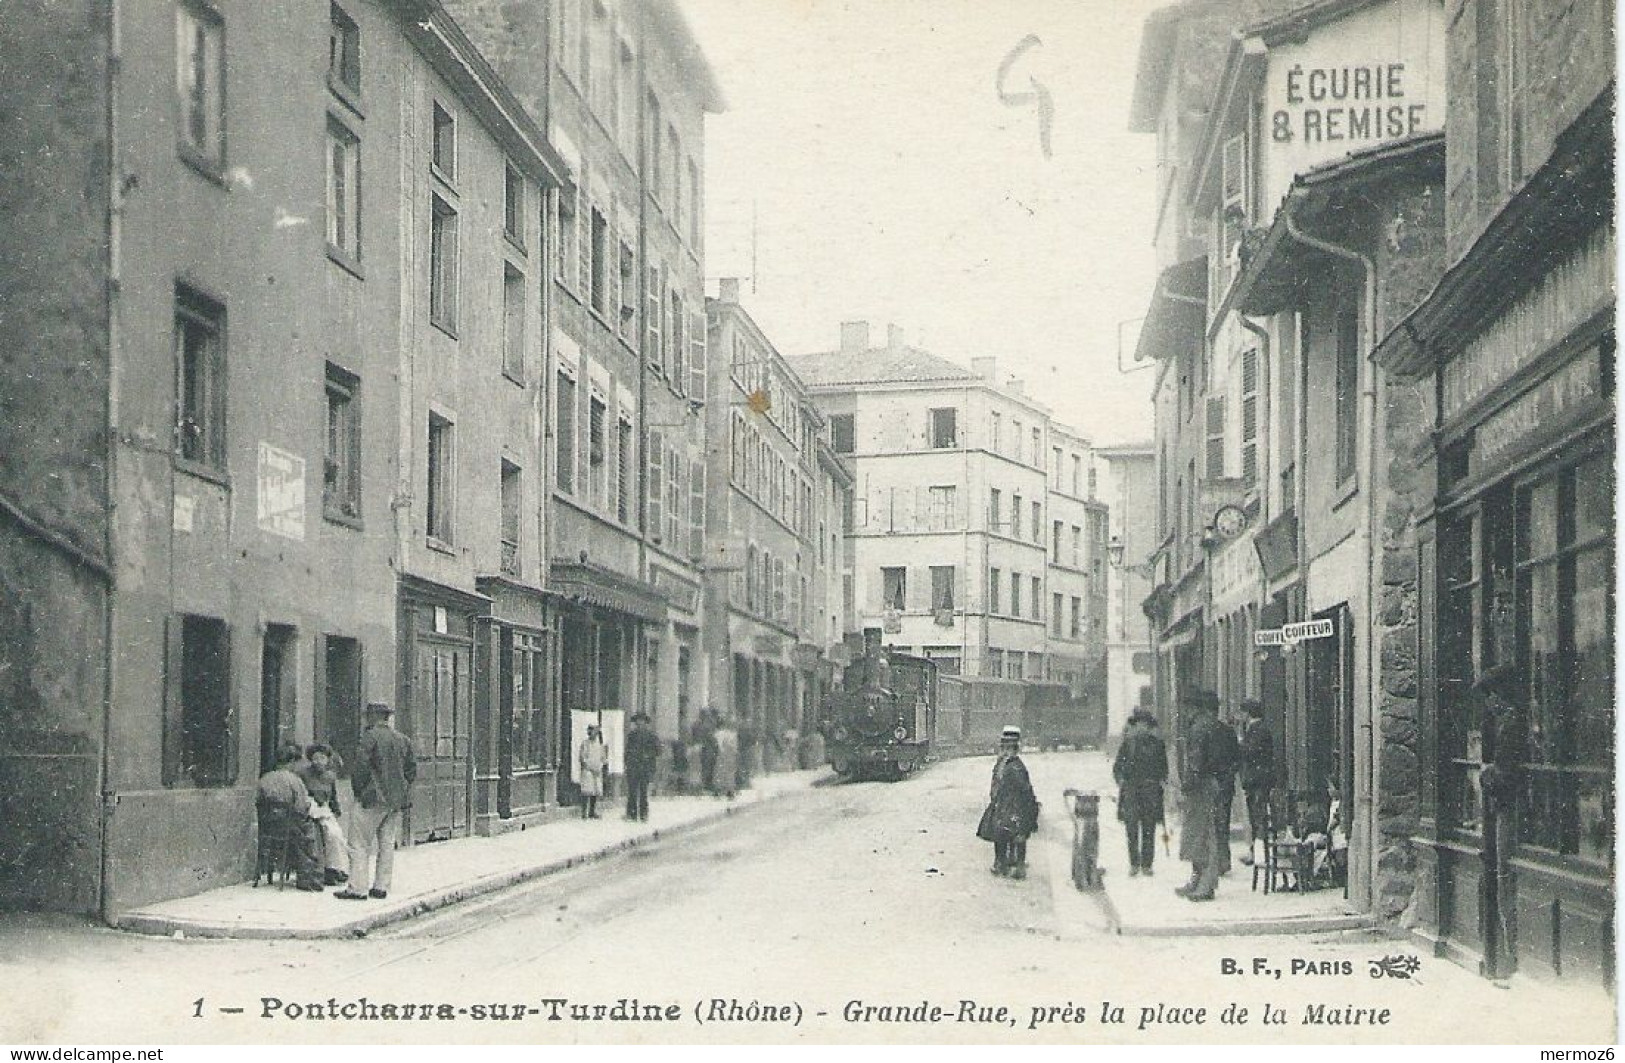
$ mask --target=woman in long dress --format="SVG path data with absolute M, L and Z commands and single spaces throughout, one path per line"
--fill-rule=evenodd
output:
M 583 798 L 582 811 L 583 818 L 600 818 L 597 809 L 597 802 L 604 790 L 604 775 L 608 762 L 608 750 L 598 726 L 590 725 L 579 749 L 578 758 L 580 792 Z

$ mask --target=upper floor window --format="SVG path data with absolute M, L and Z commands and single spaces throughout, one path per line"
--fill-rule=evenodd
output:
M 453 425 L 451 421 L 431 412 L 428 422 L 427 447 L 426 533 L 428 538 L 438 543 L 448 545 L 454 542 L 453 519 L 455 456 L 453 445 Z
M 885 567 L 881 569 L 882 581 L 882 607 L 888 610 L 901 611 L 906 608 L 907 569 L 903 567 Z
M 855 433 L 854 414 L 837 414 L 830 416 L 830 421 L 832 440 L 832 447 L 837 454 L 850 454 L 855 452 Z
M 431 144 L 431 161 L 433 169 L 447 180 L 455 179 L 456 173 L 456 122 L 454 116 L 437 101 L 433 106 L 433 120 Z
M 505 167 L 504 186 L 504 235 L 521 249 L 525 246 L 525 189 L 523 176 L 517 168 L 510 164 Z
M 1340 484 L 1355 475 L 1358 433 L 1359 322 L 1355 307 L 1341 308 L 1336 318 L 1335 385 L 1336 476 Z
M 226 409 L 225 394 L 225 308 L 218 303 L 190 290 L 182 289 L 176 292 L 175 327 L 178 402 L 177 425 L 179 454 L 184 460 L 224 472 L 226 465 L 225 432 Z
M 929 410 L 930 426 L 930 447 L 940 449 L 957 447 L 957 410 L 953 408 L 938 408 Z
M 179 111 L 179 140 L 183 155 L 213 172 L 223 169 L 225 145 L 224 114 L 224 27 L 221 15 L 195 0 L 181 0 L 176 14 L 177 84 Z
M 458 216 L 456 210 L 437 194 L 431 197 L 430 283 L 430 319 L 432 323 L 449 332 L 455 331 L 457 315 L 458 257 Z
M 352 522 L 360 518 L 360 439 L 359 378 L 328 362 L 326 369 L 326 450 L 324 466 L 324 516 L 343 522 Z
M 355 263 L 361 258 L 359 139 L 341 123 L 329 117 L 327 146 L 328 155 L 326 199 L 327 221 L 327 242 L 330 250 Z
M 329 65 L 328 69 L 329 83 L 336 90 L 359 96 L 361 86 L 359 34 L 359 27 L 338 4 L 331 4 L 330 9 Z

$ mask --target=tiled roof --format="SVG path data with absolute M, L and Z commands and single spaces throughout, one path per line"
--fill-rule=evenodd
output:
M 859 352 L 829 352 L 788 357 L 787 361 L 807 385 L 815 387 L 841 384 L 946 381 L 971 381 L 981 379 L 972 372 L 957 364 L 919 349 L 907 346 L 895 349 L 886 347 L 872 348 Z

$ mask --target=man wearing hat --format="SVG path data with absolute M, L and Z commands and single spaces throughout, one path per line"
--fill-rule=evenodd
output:
M 647 714 L 639 712 L 632 717 L 630 729 L 626 736 L 624 754 L 628 788 L 626 818 L 630 820 L 647 821 L 649 813 L 649 792 L 657 767 L 660 751 L 660 743 Z
M 416 775 L 416 761 L 410 742 L 392 727 L 393 709 L 387 704 L 375 701 L 366 707 L 367 726 L 363 732 L 352 773 L 352 785 L 359 808 L 352 810 L 350 845 L 350 880 L 347 888 L 333 895 L 345 900 L 385 899 L 391 885 L 394 850 L 398 841 L 403 812 L 411 803 L 411 787 Z
M 1026 768 L 1020 757 L 1021 732 L 1018 727 L 1006 726 L 1001 734 L 1001 749 L 994 765 L 990 789 L 990 802 L 978 830 L 978 836 L 993 842 L 995 849 L 993 873 L 1019 879 L 1026 878 L 1025 858 L 1027 838 L 1036 831 L 1039 806 Z
M 1241 742 L 1241 763 L 1240 780 L 1244 793 L 1249 826 L 1249 854 L 1241 859 L 1244 864 L 1251 864 L 1255 858 L 1252 854 L 1267 831 L 1270 815 L 1270 798 L 1275 779 L 1274 738 L 1264 718 L 1262 703 L 1256 699 L 1245 699 L 1241 704 L 1247 715 Z
M 1114 761 L 1113 774 L 1120 788 L 1118 815 L 1126 831 L 1131 867 L 1130 876 L 1152 874 L 1157 827 L 1163 821 L 1164 785 L 1167 775 L 1166 745 L 1158 732 L 1156 716 L 1142 708 L 1132 713 Z
M 1192 863 L 1191 880 L 1174 891 L 1192 901 L 1210 901 L 1214 897 L 1221 868 L 1217 840 L 1217 807 L 1224 782 L 1234 771 L 1234 734 L 1217 719 L 1218 699 L 1212 692 L 1199 690 L 1186 694 L 1185 705 L 1192 718 L 1183 784 L 1185 799 L 1185 813 L 1181 836 L 1180 858 Z

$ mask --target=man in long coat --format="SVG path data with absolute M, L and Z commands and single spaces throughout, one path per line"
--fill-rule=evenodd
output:
M 1005 727 L 1001 737 L 1001 751 L 994 765 L 990 788 L 990 804 L 986 818 L 990 824 L 995 853 L 994 874 L 1005 875 L 1019 880 L 1026 877 L 1026 841 L 1036 831 L 1039 806 L 1026 768 L 1019 754 L 1021 737 L 1019 727 Z
M 1253 852 L 1259 845 L 1270 825 L 1270 802 L 1275 780 L 1274 738 L 1263 718 L 1262 704 L 1257 699 L 1247 699 L 1242 704 L 1248 715 L 1242 736 L 1240 782 L 1244 792 L 1249 826 L 1249 854 L 1241 859 L 1244 864 L 1251 864 L 1254 859 Z
M 1137 709 L 1131 716 L 1114 761 L 1113 774 L 1120 788 L 1118 816 L 1125 828 L 1131 864 L 1131 876 L 1152 874 L 1157 827 L 1163 821 L 1164 785 L 1167 775 L 1166 745 L 1157 730 L 1156 716 L 1143 709 Z
M 1196 691 L 1187 696 L 1186 709 L 1193 717 L 1184 775 L 1185 814 L 1181 836 L 1180 857 L 1192 863 L 1191 879 L 1174 892 L 1193 901 L 1213 900 L 1220 870 L 1217 841 L 1216 810 L 1223 782 L 1234 770 L 1234 734 L 1217 719 L 1218 697 L 1209 691 Z

